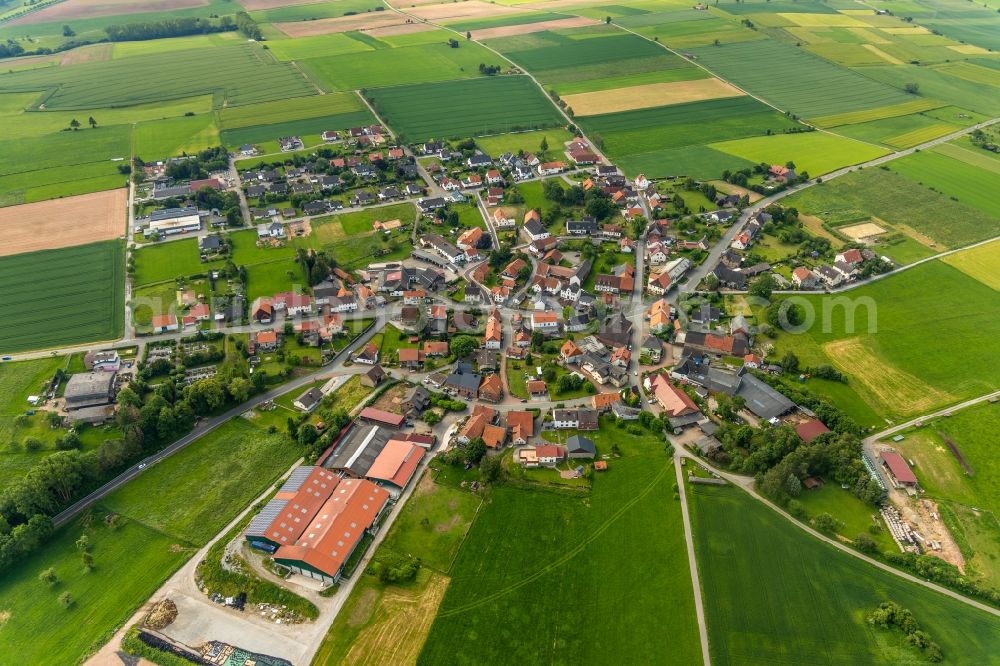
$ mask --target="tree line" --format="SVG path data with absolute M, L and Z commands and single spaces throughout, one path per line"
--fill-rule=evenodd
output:
M 196 17 L 174 18 L 155 21 L 108 25 L 104 30 L 111 42 L 131 41 L 138 41 L 233 31 L 239 29 L 231 16 L 223 16 L 217 22 L 207 19 Z

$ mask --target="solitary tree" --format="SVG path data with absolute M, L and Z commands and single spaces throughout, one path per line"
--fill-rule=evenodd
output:
M 549 146 L 547 141 L 547 137 L 543 136 L 541 140 L 539 148 L 542 155 L 546 154 L 549 148 Z
M 81 559 L 83 564 L 84 570 L 87 572 L 93 571 L 94 567 L 94 560 L 93 555 L 89 552 L 83 552 L 81 555 Z
M 914 95 L 919 93 L 919 84 L 914 82 L 908 83 L 904 85 L 905 92 L 909 93 Z
M 55 585 L 59 580 L 58 576 L 53 568 L 51 567 L 39 573 L 38 580 L 50 586 Z
M 612 21 L 612 17 L 610 16 L 606 16 L 605 21 L 609 26 Z
M 91 127 L 92 128 L 96 128 L 97 124 L 97 122 L 92 115 L 88 118 L 88 122 Z
M 58 601 L 61 606 L 65 609 L 69 609 L 74 603 L 74 599 L 69 591 L 65 591 L 59 596 Z
M 74 130 L 78 129 L 80 127 L 80 123 L 77 119 L 73 118 L 70 122 L 69 127 Z
M 472 37 L 471 32 L 467 31 L 466 35 L 466 39 L 470 41 Z

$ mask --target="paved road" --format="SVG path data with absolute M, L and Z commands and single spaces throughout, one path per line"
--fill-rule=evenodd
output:
M 783 509 L 755 491 L 753 478 L 736 475 L 716 468 L 693 454 L 680 445 L 675 443 L 675 449 L 679 455 L 692 459 L 705 468 L 743 490 L 756 500 L 760 501 L 797 527 L 812 536 L 851 556 L 861 560 L 872 566 L 910 582 L 927 588 L 995 616 L 1000 617 L 1000 610 L 934 583 L 905 572 L 859 552 L 797 520 Z
M 370 340 L 380 328 L 374 324 L 370 329 L 338 354 L 332 364 L 253 397 L 248 401 L 230 409 L 223 413 L 202 421 L 189 433 L 160 451 L 135 464 L 108 482 L 53 517 L 54 525 L 58 527 L 68 522 L 82 511 L 138 476 L 146 469 L 181 450 L 202 436 L 217 428 L 226 422 L 261 404 L 308 385 L 325 375 L 332 375 L 336 364 L 350 353 Z
M 686 481 L 683 476 L 682 461 L 682 456 L 675 454 L 674 460 L 678 490 L 682 513 L 682 517 L 690 574 L 694 593 L 695 607 L 704 666 L 710 666 L 711 662 L 706 620 L 705 618 L 700 581 L 686 494 Z

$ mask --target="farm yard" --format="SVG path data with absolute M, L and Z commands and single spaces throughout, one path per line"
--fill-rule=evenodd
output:
M 405 141 L 421 141 L 431 138 L 456 138 L 509 131 L 550 127 L 562 124 L 563 119 L 528 77 L 507 77 L 374 89 L 365 91 L 375 109 Z M 449 113 L 442 113 L 442 108 L 447 108 Z
M 63 248 L 122 237 L 125 232 L 125 218 L 127 211 L 127 191 L 123 188 L 73 197 L 30 204 L 0 208 L 0 226 L 5 232 L 5 242 L 0 249 L 0 256 L 4 256 L 41 250 Z
M 38 251 L 0 258 L 0 277 L 7 290 L 5 324 L 0 330 L 0 351 L 11 352 L 114 339 L 121 335 L 123 326 L 124 250 L 122 242 L 116 240 L 61 249 Z
M 293 463 L 299 453 L 284 435 L 271 435 L 237 418 L 153 467 L 111 495 L 89 513 L 57 532 L 53 541 L 38 555 L 7 571 L 0 583 L 9 616 L 0 629 L 0 640 L 27 662 L 75 663 L 105 643 L 114 631 L 180 566 Z M 93 543 L 94 570 L 88 573 L 80 565 L 80 557 L 74 542 L 85 532 Z M 54 566 L 61 581 L 52 590 L 38 579 L 38 573 Z M 52 623 L 44 640 L 38 640 L 37 630 L 56 612 L 73 621 Z M 70 591 L 76 602 L 68 611 L 60 608 L 55 600 L 62 591 Z M 107 527 L 104 518 L 114 512 L 120 516 L 118 527 Z M 206 496 L 208 487 L 218 490 Z M 142 576 L 133 575 L 138 571 L 149 572 Z M 84 622 L 88 631 L 78 630 Z
M 940 644 L 946 659 L 971 664 L 989 660 L 1000 648 L 1000 625 L 997 618 L 880 571 L 813 538 L 735 488 L 688 485 L 688 493 L 713 663 L 721 665 L 798 662 L 805 659 L 818 664 L 864 663 L 869 664 L 919 663 L 924 658 L 904 640 L 903 635 L 883 632 L 868 625 L 863 618 L 883 601 L 890 600 L 912 611 L 919 624 Z
M 962 550 L 969 575 L 995 586 L 1000 580 L 1000 487 L 996 484 L 1000 471 L 994 451 L 994 434 L 1000 422 L 1000 409 L 996 404 L 984 403 L 926 423 L 921 427 L 904 431 L 904 440 L 890 444 L 915 463 L 914 471 L 927 496 L 937 502 L 943 519 Z

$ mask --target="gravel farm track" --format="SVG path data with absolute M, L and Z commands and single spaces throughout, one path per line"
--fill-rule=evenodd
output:
M 128 190 L 124 188 L 110 190 L 70 197 L 0 208 L 0 228 L 4 229 L 6 240 L 0 248 L 0 257 L 41 250 L 64 248 L 122 237 L 126 231 L 122 218 L 127 209 Z

